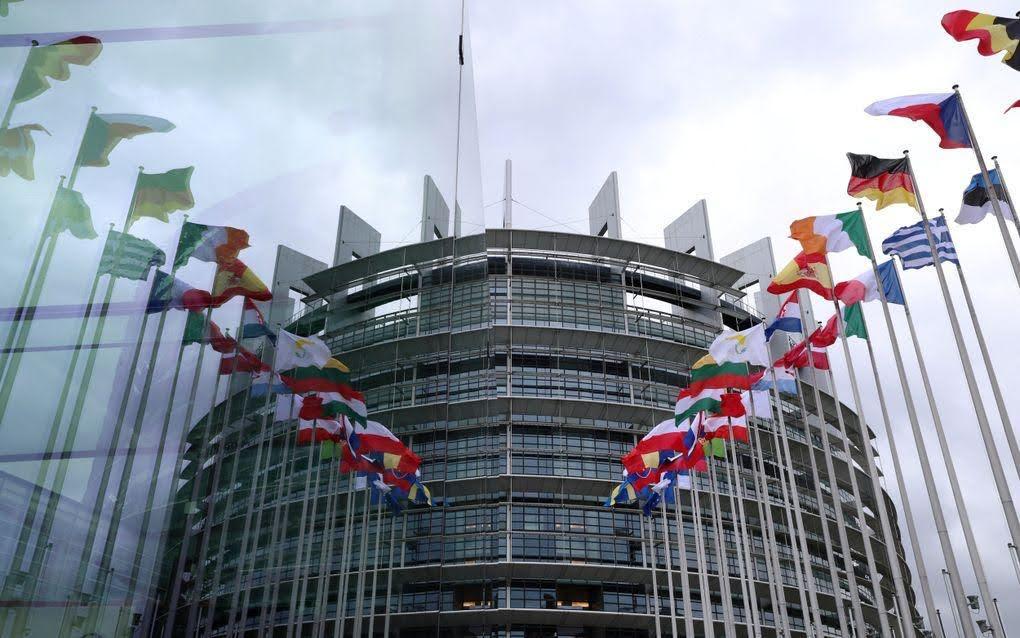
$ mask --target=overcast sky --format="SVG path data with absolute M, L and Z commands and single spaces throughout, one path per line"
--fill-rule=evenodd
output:
M 922 124 L 862 112 L 872 100 L 906 94 L 945 91 L 958 82 L 986 155 L 1000 154 L 1006 178 L 1020 184 L 1020 112 L 1001 114 L 1020 94 L 1017 72 L 948 37 L 938 24 L 943 12 L 961 7 L 940 1 L 890 2 L 488 2 L 468 2 L 478 129 L 462 128 L 461 153 L 481 155 L 481 174 L 461 162 L 459 197 L 470 220 L 502 196 L 503 159 L 514 161 L 517 226 L 586 232 L 587 206 L 610 171 L 619 171 L 624 238 L 662 245 L 662 228 L 701 197 L 707 200 L 717 256 L 771 235 L 780 266 L 799 249 L 786 235 L 793 218 L 848 210 L 846 150 L 894 158 L 909 147 L 927 209 L 955 212 L 976 165 L 970 150 L 939 150 L 937 137 Z M 0 33 L 18 33 L 359 17 L 364 19 L 312 34 L 110 44 L 96 63 L 16 111 L 13 125 L 39 121 L 55 135 L 39 136 L 35 183 L 3 179 L 3 271 L 19 282 L 57 175 L 67 170 L 88 106 L 167 117 L 178 130 L 123 143 L 109 169 L 83 169 L 79 185 L 93 209 L 97 229 L 121 220 L 137 165 L 156 171 L 195 163 L 196 220 L 245 226 L 254 238 L 245 258 L 268 280 L 278 241 L 328 262 L 339 204 L 348 204 L 383 231 L 384 248 L 415 240 L 422 173 L 431 173 L 450 202 L 453 198 L 457 92 L 455 49 L 459 3 L 412 5 L 440 16 L 418 21 L 407 4 L 400 12 L 308 2 L 107 2 L 24 0 L 0 24 Z M 1006 550 L 1008 538 L 933 269 L 906 273 L 904 281 L 994 594 L 1003 601 L 1020 600 L 1020 590 Z M 1011 412 L 1019 414 L 1017 352 L 1013 324 L 1020 295 L 994 222 L 952 229 Z M 935 593 L 945 611 L 940 555 L 879 307 L 867 310 Z M 79 302 L 97 255 L 95 244 L 61 238 L 62 270 L 43 302 Z M 976 593 L 913 356 L 904 351 L 968 593 Z M 902 205 L 879 212 L 865 204 L 874 241 L 917 217 Z M 865 259 L 845 252 L 832 259 L 835 278 L 848 279 L 867 268 Z M 177 228 L 145 220 L 135 230 L 169 246 Z M 991 393 L 983 394 L 1004 460 L 1008 456 Z M 862 382 L 869 420 L 880 418 L 869 374 Z M 30 435 L 0 432 L 7 445 L 39 448 Z M 962 320 L 983 388 L 988 385 L 967 320 Z M 18 69 L 24 52 L 0 50 L 1 68 Z M 1017 7 L 990 0 L 976 10 L 1011 16 Z M 841 353 L 834 352 L 842 398 L 850 398 Z M 896 331 L 909 351 L 903 312 L 894 308 Z M 199 286 L 210 273 L 199 268 L 183 273 Z M 486 223 L 499 226 L 499 205 L 487 208 Z M 59 375 L 60 358 L 35 363 Z M 1020 489 L 1013 463 L 1005 464 L 1011 487 Z M 855 346 L 856 367 L 866 370 L 865 350 Z M 949 272 L 950 285 L 962 312 L 957 276 Z M 7 286 L 4 306 L 15 303 L 17 286 Z M 1020 610 L 1006 606 L 1014 627 L 1020 626 Z M 16 72 L 8 72 L 0 95 L 7 95 Z

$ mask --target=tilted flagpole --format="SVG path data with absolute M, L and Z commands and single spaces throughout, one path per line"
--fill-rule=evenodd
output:
M 371 477 L 366 477 L 365 499 L 363 513 L 361 543 L 359 557 L 356 599 L 353 627 L 353 635 L 357 636 L 361 635 L 364 613 L 364 606 L 365 582 L 367 578 L 367 566 L 368 534 L 370 526 L 371 510 Z M 382 498 L 377 506 L 382 508 Z
M 953 602 L 957 609 L 964 611 L 966 606 L 962 582 L 959 577 L 955 551 L 948 533 L 945 514 L 940 496 L 937 492 L 935 480 L 913 397 L 906 374 L 905 367 L 883 287 L 880 283 L 877 288 L 894 357 L 922 473 L 944 560 L 953 568 Z M 918 569 L 922 569 L 922 559 L 912 520 L 908 514 L 907 521 Z M 890 448 L 897 467 L 897 477 L 902 478 L 887 412 L 883 412 Z M 881 385 L 873 352 L 869 341 L 869 352 L 880 399 L 882 395 Z M 925 587 L 927 580 L 925 576 L 921 580 L 929 615 L 935 607 L 930 599 L 930 587 Z M 872 249 L 872 270 L 877 282 L 883 281 Z M 973 627 L 969 624 L 964 627 L 964 638 L 976 638 Z M 940 424 L 937 406 L 930 404 L 936 424 Z M 905 486 L 900 483 L 901 498 L 907 504 Z M 868 237 L 868 246 L 872 245 L 865 220 L 863 227 Z M 924 377 L 923 358 L 918 357 Z M 915 353 L 921 354 L 915 338 Z M 947 464 L 952 459 L 946 458 Z
M 999 177 L 1008 206 L 1009 205 L 1015 228 L 1020 235 L 1020 217 L 1014 207 L 1012 198 L 1003 176 L 998 160 L 997 156 L 991 156 L 995 170 Z
M 700 498 L 697 488 L 697 473 L 690 472 L 691 486 L 692 518 L 694 523 L 695 543 L 698 571 L 699 591 L 702 607 L 704 631 L 705 635 L 714 635 L 714 622 L 713 609 L 710 592 L 710 583 L 708 575 L 707 558 L 708 551 L 704 537 L 703 519 L 701 513 Z
M 397 523 L 396 516 L 391 519 L 390 536 L 390 543 L 389 556 L 387 566 L 386 605 L 385 610 L 383 630 L 383 636 L 387 638 L 390 634 L 391 597 L 393 583 L 395 536 Z M 406 513 L 404 518 L 406 519 Z
M 660 494 L 660 507 L 663 532 L 663 539 L 666 567 L 668 593 L 668 597 L 670 608 L 670 617 L 672 636 L 678 636 L 678 624 L 677 620 L 675 592 L 673 574 L 673 569 L 669 531 L 669 522 L 667 517 L 665 497 Z M 650 524 L 655 527 L 654 516 L 649 516 Z
M 680 487 L 677 480 L 673 485 L 675 505 L 674 511 L 676 526 L 676 534 L 678 538 L 678 546 L 680 558 L 680 569 L 682 586 L 681 591 L 685 630 L 687 636 L 694 636 L 694 622 L 691 602 L 689 573 L 687 559 L 685 526 L 683 520 L 681 495 L 684 490 Z
M 662 638 L 662 634 L 660 616 L 660 606 L 657 574 L 655 541 L 654 540 L 654 531 L 651 523 L 648 527 L 649 541 L 649 564 L 651 579 L 651 594 L 649 601 L 653 608 L 652 610 L 654 619 L 655 631 L 656 638 Z M 644 533 L 645 518 L 639 510 L 639 522 Z M 357 636 L 357 631 L 353 634 Z
M 953 85 L 952 89 L 956 94 L 972 148 L 975 154 L 986 191 L 989 197 L 997 222 L 1018 286 L 1020 286 L 1020 259 L 1008 231 L 1004 217 L 987 168 L 961 96 L 958 85 Z M 918 201 L 920 212 L 924 217 L 924 208 L 918 196 Z M 911 176 L 913 179 L 913 172 L 911 167 Z M 916 189 L 916 180 L 914 184 Z
M 291 590 L 289 614 L 290 620 L 287 627 L 287 637 L 292 636 L 295 629 L 301 634 L 303 615 L 299 611 L 299 598 L 301 598 L 301 608 L 303 608 L 303 594 L 302 587 L 304 568 L 303 561 L 307 560 L 304 550 L 305 544 L 306 528 L 314 528 L 315 517 L 318 501 L 318 482 L 321 477 L 321 463 L 315 454 L 317 438 L 317 419 L 312 425 L 312 442 L 309 443 L 305 466 L 305 479 L 304 494 L 299 522 L 299 529 L 294 566 L 291 578 Z M 308 514 L 309 499 L 312 501 L 312 510 L 310 518 Z M 310 534 L 314 534 L 314 529 L 310 529 Z M 313 475 L 315 476 L 313 492 Z
M 375 614 L 378 580 L 380 544 L 382 533 L 383 508 L 384 494 L 380 494 L 380 501 L 376 516 L 375 537 L 373 555 L 371 590 L 371 599 L 368 625 L 366 633 L 369 637 L 374 636 Z
M 355 505 L 357 499 L 356 484 L 356 472 L 347 472 L 348 487 L 347 498 L 345 502 L 346 508 L 344 540 L 342 547 L 340 575 L 340 580 L 338 584 L 337 601 L 335 606 L 337 614 L 334 621 L 334 638 L 346 636 L 345 632 L 347 612 L 347 604 L 352 557 L 354 533 L 353 532 Z
M 748 549 L 742 491 L 739 486 L 738 479 L 735 471 L 736 453 L 735 446 L 731 445 L 729 449 L 731 458 L 726 458 L 727 479 L 729 496 L 730 516 L 733 525 L 738 567 L 743 592 L 745 612 L 748 624 L 748 633 L 753 636 L 759 636 L 757 594 Z M 732 419 L 728 417 L 728 422 L 732 425 Z M 732 426 L 730 431 L 732 436 Z
M 319 638 L 324 630 L 325 616 L 325 603 L 328 593 L 333 562 L 336 532 L 336 515 L 338 503 L 341 495 L 339 489 L 340 474 L 337 468 L 331 462 L 329 469 L 329 479 L 326 486 L 328 491 L 325 528 L 316 584 L 313 632 L 313 638 Z M 343 443 L 334 445 L 334 459 L 339 459 L 339 446 Z
M 12 88 L 12 92 L 3 116 L 2 121 L 0 121 L 0 130 L 8 129 L 15 107 L 19 103 L 15 101 L 17 89 L 26 70 L 34 48 L 40 45 L 38 40 L 32 39 L 21 68 L 22 69 L 14 83 Z
M 720 581 L 720 589 L 723 600 L 724 626 L 725 635 L 729 638 L 736 636 L 732 591 L 728 563 L 728 553 L 724 539 L 725 533 L 722 521 L 721 508 L 718 486 L 715 476 L 715 459 L 708 462 L 709 486 L 712 508 L 714 536 L 718 561 L 718 573 Z

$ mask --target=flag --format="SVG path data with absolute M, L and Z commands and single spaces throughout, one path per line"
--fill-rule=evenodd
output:
M 340 421 L 336 420 L 307 420 L 298 418 L 297 444 L 305 445 L 317 442 L 329 442 L 338 443 L 344 440 L 346 431 L 344 424 Z
M 130 114 L 104 114 L 92 113 L 86 128 L 79 156 L 80 166 L 91 167 L 104 167 L 109 165 L 109 155 L 119 142 L 142 134 L 171 131 L 176 127 L 166 119 L 150 116 Z
M 972 224 L 980 222 L 989 213 L 994 211 L 987 189 L 984 184 L 983 176 L 979 173 L 973 176 L 963 195 L 960 213 L 955 220 L 959 224 Z M 988 172 L 990 180 L 1004 218 L 1012 220 L 1013 214 L 1008 204 L 998 171 L 994 169 Z
M 678 427 L 690 420 L 700 412 L 705 411 L 715 413 L 719 412 L 721 408 L 721 398 L 724 393 L 723 389 L 711 389 L 700 392 L 692 392 L 688 389 L 684 389 L 679 392 L 675 405 L 674 422 Z
M 249 391 L 250 396 L 255 397 L 259 397 L 264 396 L 270 392 L 278 394 L 285 394 L 290 393 L 290 390 L 282 381 L 279 374 L 269 370 L 257 372 L 253 378 L 251 387 Z
M 801 341 L 793 347 L 778 360 L 774 364 L 775 368 L 782 367 L 797 369 L 812 367 L 819 370 L 830 370 L 827 354 L 823 349 L 813 348 L 809 356 L 805 340 Z
M 837 284 L 834 289 L 836 298 L 848 306 L 861 302 L 873 301 L 879 299 L 879 292 L 874 268 L 869 268 L 863 273 L 851 280 Z M 904 305 L 905 301 L 898 273 L 892 260 L 890 259 L 878 265 L 877 269 L 882 282 L 883 289 L 886 299 L 890 303 Z
M 304 400 L 300 395 L 294 394 L 283 394 L 276 397 L 276 401 L 274 409 L 274 422 L 285 422 L 293 419 L 297 419 Z
M 348 434 L 348 442 L 353 452 L 359 455 L 370 459 L 387 469 L 397 469 L 403 472 L 414 472 L 420 465 L 421 459 L 401 442 L 388 428 L 375 421 L 368 421 L 365 426 L 350 430 Z
M 433 506 L 434 504 L 430 491 L 420 480 L 416 475 L 415 478 L 411 483 L 411 485 L 407 492 L 407 499 L 412 503 L 419 505 Z
M 903 203 L 917 209 L 917 202 L 914 186 L 910 177 L 906 158 L 892 159 L 883 159 L 868 155 L 860 155 L 847 152 L 847 157 L 851 166 L 851 176 L 846 192 L 852 197 L 863 197 L 876 202 L 876 210 L 898 203 Z
M 206 291 L 198 290 L 173 276 L 157 270 L 154 277 L 145 312 L 149 314 L 165 311 L 169 309 L 185 309 L 197 312 L 205 309 L 211 306 L 211 295 Z
M 93 239 L 98 237 L 92 223 L 90 208 L 85 202 L 81 193 L 61 186 L 57 189 L 47 222 L 46 233 L 54 236 L 66 230 L 79 239 Z
M 718 362 L 743 362 L 763 366 L 768 366 L 770 362 L 765 333 L 765 327 L 762 322 L 742 331 L 734 331 L 727 328 L 714 340 L 709 349 L 709 355 Z
M 754 389 L 739 394 L 746 414 L 751 415 L 757 418 L 771 419 L 772 415 L 772 409 L 768 391 Z
M 267 301 L 272 299 L 272 294 L 263 282 L 255 274 L 251 269 L 238 259 L 234 259 L 232 262 L 219 264 L 214 280 L 214 284 L 211 292 L 214 306 L 218 307 L 237 296 L 260 301 Z
M 868 335 L 862 309 L 862 304 L 860 302 L 846 306 L 844 313 L 844 322 L 845 334 L 848 338 L 854 336 L 868 341 Z
M 710 440 L 715 439 L 739 441 L 747 443 L 749 440 L 747 426 L 746 416 L 734 417 L 712 416 L 704 417 L 703 428 L 705 438 Z M 712 455 L 717 456 L 721 456 L 713 451 Z M 726 456 L 724 452 L 722 456 Z
M 249 236 L 246 231 L 232 227 L 220 226 L 211 226 L 189 222 L 184 222 L 175 258 L 175 268 L 181 268 L 192 258 L 206 262 L 224 264 L 234 261 L 240 251 L 248 247 Z
M 934 264 L 931 250 L 923 224 L 923 220 L 914 224 L 900 228 L 882 242 L 882 249 L 885 254 L 899 256 L 904 269 L 917 269 Z M 958 257 L 944 215 L 929 220 L 929 227 L 933 236 L 938 257 L 940 261 L 948 261 L 959 265 Z
M 49 80 L 66 81 L 70 76 L 70 64 L 87 66 L 98 57 L 102 49 L 101 40 L 90 36 L 82 35 L 44 46 L 36 46 L 31 49 L 11 100 L 14 103 L 22 103 L 37 97 L 51 87 Z
M 27 124 L 16 127 L 0 129 L 0 177 L 6 177 L 11 171 L 26 180 L 34 180 L 34 165 L 35 142 L 31 134 L 36 131 L 41 131 L 49 135 L 49 131 L 38 124 Z
M 626 454 L 621 459 L 623 466 L 629 471 L 633 472 L 649 468 L 654 468 L 659 466 L 677 453 L 687 450 L 696 438 L 687 421 L 679 423 L 674 419 L 664 420 L 643 436 L 641 440 Z
M 284 330 L 280 330 L 277 344 L 276 357 L 276 367 L 281 370 L 288 370 L 292 368 L 308 367 L 323 368 L 331 358 L 329 347 L 320 339 L 314 336 L 304 337 L 293 334 Z M 246 298 L 246 304 L 250 302 Z
M 941 23 L 946 32 L 958 42 L 974 39 L 978 40 L 978 52 L 984 56 L 991 56 L 1005 51 L 1006 55 L 1002 59 L 1002 63 L 1020 72 L 1020 60 L 1015 55 L 1018 43 L 1020 43 L 1020 20 L 1015 18 L 1001 17 L 964 10 L 957 10 L 944 15 Z
M 367 424 L 367 409 L 363 394 L 349 387 L 345 387 L 344 392 L 322 392 L 306 397 L 301 413 L 301 417 L 307 419 L 323 418 L 328 419 L 343 416 L 358 424 L 363 425 Z
M 830 270 L 826 264 L 824 255 L 812 254 L 801 252 L 786 266 L 775 277 L 767 288 L 767 292 L 777 295 L 801 289 L 807 289 L 828 300 L 832 300 L 832 280 Z
M 111 230 L 108 235 L 100 261 L 98 270 L 99 274 L 108 274 L 112 276 L 142 281 L 146 280 L 152 267 L 160 267 L 166 262 L 166 254 L 150 241 L 127 234 Z
M 832 315 L 824 326 L 815 329 L 808 338 L 813 348 L 825 348 L 834 344 L 838 338 L 839 334 L 838 321 L 836 315 Z
M 968 134 L 959 97 L 957 93 L 940 93 L 904 96 L 878 101 L 868 106 L 864 111 L 871 115 L 889 115 L 905 117 L 915 121 L 924 121 L 941 139 L 940 148 L 971 148 L 971 141 Z
M 781 360 L 774 364 L 773 371 L 775 374 L 775 384 L 773 383 L 772 374 L 767 374 L 760 380 L 752 386 L 752 390 L 766 390 L 770 389 L 775 385 L 780 392 L 790 395 L 798 395 L 797 389 L 796 374 L 793 368 L 784 366 Z
M 294 392 L 300 393 L 311 392 L 342 392 L 344 388 L 348 386 L 350 379 L 350 370 L 343 364 L 335 359 L 331 359 L 322 367 L 309 366 L 297 368 L 281 373 L 281 379 Z
M 270 370 L 269 366 L 262 362 L 256 354 L 238 345 L 234 350 L 224 353 L 221 359 L 219 367 L 219 375 L 225 375 L 232 374 L 236 372 L 244 372 L 255 373 Z
M 631 504 L 638 500 L 637 490 L 635 488 L 632 481 L 625 478 L 619 485 L 613 488 L 605 503 L 606 508 L 616 505 Z
M 1009 105 L 1006 110 L 1005 108 L 1004 114 L 1009 112 L 1012 108 L 1020 107 L 1020 100 L 1018 100 Z
M 722 458 L 726 458 L 726 447 L 725 442 L 726 438 L 722 436 L 718 436 L 719 437 L 706 438 L 703 443 L 703 453 L 705 457 Z
M 277 336 L 266 325 L 264 317 L 262 313 L 250 298 L 245 297 L 243 303 L 241 338 L 246 339 L 253 339 L 261 337 L 267 337 L 273 344 L 277 344 Z M 283 367 L 277 364 L 278 369 Z
M 803 331 L 797 291 L 793 292 L 780 307 L 776 317 L 765 329 L 765 334 L 766 340 L 770 340 L 772 335 L 777 331 L 781 331 L 789 333 L 800 333 Z
M 705 355 L 691 366 L 689 391 L 699 393 L 706 389 L 717 389 L 730 388 L 747 389 L 760 377 L 760 373 L 750 374 L 746 363 L 724 362 L 718 364 L 711 355 Z
M 237 345 L 235 340 L 224 335 L 217 324 L 200 312 L 188 311 L 182 341 L 183 345 L 197 344 L 202 345 L 208 343 L 217 352 L 224 354 L 233 353 Z
M 790 226 L 790 237 L 799 241 L 805 253 L 825 254 L 831 252 L 840 252 L 853 246 L 861 256 L 872 257 L 866 231 L 862 211 L 856 210 L 833 215 L 813 216 L 794 221 Z
M 194 198 L 190 188 L 190 180 L 195 167 L 186 167 L 157 174 L 139 173 L 128 216 L 127 227 L 137 220 L 144 217 L 154 218 L 169 223 L 169 213 L 184 210 L 191 210 L 194 206 Z

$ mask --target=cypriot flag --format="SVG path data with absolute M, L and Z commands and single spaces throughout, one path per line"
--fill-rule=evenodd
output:
M 323 367 L 329 360 L 331 356 L 328 346 L 318 338 L 313 336 L 304 337 L 280 330 L 278 340 L 275 367 L 279 370 L 287 370 L 298 367 Z
M 770 362 L 765 335 L 765 323 L 759 323 L 753 327 L 739 332 L 727 329 L 716 338 L 710 347 L 709 353 L 718 363 L 729 362 L 744 362 L 755 365 L 769 366 Z

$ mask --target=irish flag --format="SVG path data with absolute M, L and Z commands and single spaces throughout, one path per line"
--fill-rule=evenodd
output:
M 249 235 L 245 230 L 223 226 L 211 226 L 189 222 L 185 222 L 182 229 L 175 260 L 175 268 L 181 268 L 192 258 L 207 262 L 224 264 L 235 260 L 242 249 L 249 247 Z
M 864 224 L 863 213 L 859 209 L 847 212 L 833 215 L 815 216 L 794 221 L 790 227 L 790 237 L 799 241 L 805 253 L 825 254 L 829 252 L 840 252 L 854 246 L 859 254 L 866 257 L 872 256 Z

